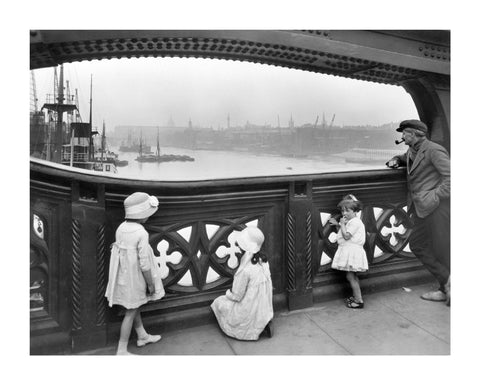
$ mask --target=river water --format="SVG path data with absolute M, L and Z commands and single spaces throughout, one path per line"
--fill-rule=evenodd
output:
M 351 163 L 340 157 L 333 155 L 317 156 L 305 158 L 294 158 L 277 155 L 261 154 L 246 152 L 200 150 L 193 150 L 169 147 L 162 147 L 161 154 L 170 154 L 187 155 L 192 157 L 196 160 L 192 162 L 181 162 L 141 163 L 134 160 L 139 154 L 131 152 L 119 152 L 118 148 L 111 147 L 110 149 L 119 155 L 119 160 L 128 160 L 128 166 L 117 168 L 117 177 L 149 180 L 178 181 L 208 180 L 215 179 L 262 176 L 294 175 L 317 173 L 361 170 L 384 169 L 386 160 L 375 163 Z

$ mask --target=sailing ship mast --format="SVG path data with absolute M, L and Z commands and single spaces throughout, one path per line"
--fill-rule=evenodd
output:
M 55 84 L 54 91 L 53 100 L 49 100 L 43 105 L 42 110 L 45 108 L 50 112 L 51 111 L 56 113 L 56 120 L 53 144 L 53 161 L 57 163 L 62 163 L 63 131 L 63 112 L 71 112 L 77 109 L 76 105 L 67 100 L 67 103 L 64 103 L 65 100 L 63 88 L 64 78 L 63 64 L 60 67 L 60 77 L 57 88 Z M 56 81 L 56 68 L 55 71 L 55 75 L 54 84 Z M 55 95 L 58 90 L 58 99 Z M 49 155 L 47 153 L 47 160 L 49 159 Z
M 57 112 L 57 122 L 55 131 L 54 154 L 53 158 L 54 162 L 61 163 L 61 153 L 63 142 L 63 110 L 59 109 Z M 58 106 L 63 105 L 64 98 L 63 87 L 64 73 L 63 69 L 63 65 L 61 65 L 60 70 L 60 77 L 58 87 Z
M 157 150 L 156 155 L 158 159 L 160 157 L 160 153 L 159 138 L 159 129 L 157 126 Z
M 93 145 L 92 134 L 92 91 L 93 75 L 91 74 L 90 94 L 90 101 L 89 120 L 89 135 L 90 133 L 89 140 L 89 161 L 92 161 L 93 157 Z
M 104 155 L 105 149 L 106 151 L 106 141 L 105 126 L 105 122 L 103 119 L 103 125 L 101 141 L 101 147 L 100 152 L 101 150 L 101 156 L 100 160 L 103 161 Z

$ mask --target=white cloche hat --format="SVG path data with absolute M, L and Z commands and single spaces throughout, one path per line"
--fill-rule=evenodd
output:
M 159 203 L 157 198 L 146 193 L 142 192 L 135 192 L 127 197 L 124 202 L 125 212 L 125 219 L 140 219 L 147 218 L 154 214 L 158 209 L 158 205 Z

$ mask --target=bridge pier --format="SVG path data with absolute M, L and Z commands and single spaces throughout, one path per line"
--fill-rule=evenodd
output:
M 287 221 L 287 276 L 288 306 L 289 310 L 294 310 L 313 306 L 312 276 L 312 213 L 313 209 L 312 198 L 312 181 L 302 181 L 300 182 L 292 182 L 289 186 L 289 195 Z
M 96 189 L 86 191 L 81 183 L 73 182 L 72 189 L 72 324 L 71 335 L 73 352 L 82 351 L 94 347 L 105 346 L 107 342 L 106 308 L 107 304 L 104 295 L 108 278 L 107 253 L 105 230 L 104 184 L 94 185 Z

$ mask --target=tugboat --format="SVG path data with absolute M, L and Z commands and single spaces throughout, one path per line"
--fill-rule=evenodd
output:
M 148 162 L 152 163 L 157 161 L 157 156 L 152 154 L 144 154 L 144 148 L 146 148 L 146 144 L 145 146 L 142 139 L 142 134 L 140 131 L 139 148 L 139 154 L 137 158 L 135 160 L 143 163 Z M 158 152 L 158 145 L 157 143 L 157 154 Z M 150 148 L 149 145 L 148 148 Z
M 128 166 L 128 160 L 118 160 L 118 156 L 115 152 L 108 150 L 105 131 L 105 121 L 103 121 L 103 126 L 101 140 L 101 144 L 99 149 L 95 151 L 94 156 L 95 162 L 108 163 L 115 165 L 113 166 L 119 167 Z
M 135 160 L 139 162 L 146 163 L 152 163 L 156 162 L 158 163 L 162 162 L 177 161 L 194 161 L 194 158 L 186 155 L 181 155 L 167 154 L 161 155 L 160 151 L 159 138 L 159 131 L 157 128 L 157 145 L 156 154 L 154 155 L 149 154 L 143 155 L 142 150 L 142 140 L 140 136 L 140 147 L 139 156 Z

